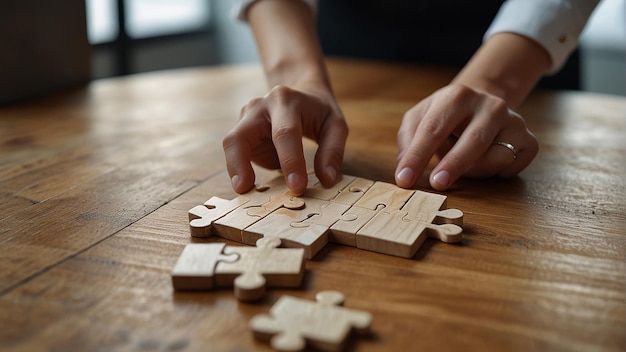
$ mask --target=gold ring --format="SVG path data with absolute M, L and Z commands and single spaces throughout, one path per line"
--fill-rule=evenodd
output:
M 517 156 L 517 151 L 514 146 L 510 143 L 505 142 L 501 141 L 495 141 L 497 142 L 493 142 L 492 145 L 500 145 L 505 147 L 510 150 L 513 154 L 513 159 L 515 160 Z

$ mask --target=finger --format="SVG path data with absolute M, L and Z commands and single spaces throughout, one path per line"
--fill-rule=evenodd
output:
M 495 158 L 493 163 L 490 159 L 483 160 L 484 165 L 479 161 L 490 147 L 494 139 L 500 130 L 504 120 L 509 117 L 509 111 L 504 101 L 500 99 L 489 99 L 484 101 L 476 110 L 472 119 L 465 129 L 452 149 L 444 156 L 431 173 L 430 179 L 430 183 L 433 188 L 437 190 L 445 190 L 470 168 L 473 165 L 481 164 L 484 172 L 489 173 L 494 173 L 502 168 L 496 161 L 510 159 Z
M 324 186 L 329 187 L 335 184 L 338 172 L 342 164 L 348 132 L 348 127 L 345 120 L 342 116 L 333 115 L 329 115 L 324 122 L 319 135 L 318 146 L 315 157 L 314 164 L 316 175 Z
M 527 133 L 523 135 L 524 137 L 520 143 L 521 147 L 517 151 L 515 162 L 496 174 L 498 176 L 504 178 L 509 178 L 515 176 L 523 170 L 530 164 L 537 154 L 539 150 L 539 144 L 535 136 L 528 130 L 526 130 Z M 516 144 L 512 145 L 516 147 Z
M 308 180 L 302 142 L 302 128 L 301 113 L 291 104 L 286 104 L 290 98 L 283 97 L 270 111 L 271 120 L 272 140 L 277 153 L 281 168 L 290 192 L 295 195 L 300 195 L 305 191 Z
M 397 161 L 399 163 L 403 159 L 405 152 L 409 147 L 412 141 L 420 121 L 424 115 L 428 108 L 428 104 L 425 102 L 421 102 L 406 113 L 398 130 L 397 135 L 398 152 Z
M 223 146 L 227 168 L 231 181 L 234 190 L 239 193 L 243 193 L 254 187 L 255 177 L 251 162 L 254 161 L 263 166 L 273 164 L 278 165 L 278 161 L 272 162 L 272 160 L 277 160 L 275 152 L 268 151 L 265 156 L 259 156 L 259 150 L 273 149 L 271 142 L 271 131 L 269 119 L 265 105 L 262 99 L 255 99 L 242 108 L 237 125 L 223 138 Z
M 420 120 L 409 146 L 405 150 L 396 170 L 396 182 L 398 186 L 406 188 L 412 187 L 418 177 L 424 170 L 432 157 L 458 125 L 468 116 L 468 112 L 473 110 L 474 100 L 469 89 L 464 87 L 451 87 L 436 96 L 422 117 L 413 117 Z
M 488 148 L 485 153 L 481 156 L 465 171 L 463 175 L 472 178 L 484 178 L 491 177 L 496 175 L 513 164 L 516 160 L 517 151 L 514 153 L 504 146 L 492 143 Z M 516 142 L 512 138 L 507 139 L 511 141 L 513 146 Z M 500 140 L 502 139 L 499 134 L 494 140 Z
M 242 133 L 238 132 L 237 130 L 233 130 L 226 135 L 223 140 L 223 145 L 228 173 L 231 179 L 231 183 L 234 190 L 238 193 L 244 193 L 253 187 L 255 179 L 254 171 L 250 162 L 251 160 L 251 150 L 250 145 Z

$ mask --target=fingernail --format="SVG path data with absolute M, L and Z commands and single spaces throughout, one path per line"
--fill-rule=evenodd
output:
M 300 177 L 295 173 L 290 173 L 287 178 L 287 184 L 288 188 L 292 190 L 300 188 Z
M 442 170 L 433 176 L 433 181 L 439 185 L 443 188 L 447 188 L 449 186 L 450 180 L 450 175 L 448 171 Z
M 235 175 L 231 177 L 231 182 L 233 189 L 237 189 L 241 182 L 241 177 L 240 179 L 239 175 Z
M 415 174 L 411 168 L 407 167 L 404 167 L 396 176 L 397 180 L 402 182 L 403 183 L 408 187 L 412 186 L 414 182 L 414 176 Z

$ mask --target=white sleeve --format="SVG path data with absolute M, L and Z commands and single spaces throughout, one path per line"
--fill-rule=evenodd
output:
M 497 33 L 508 32 L 519 34 L 533 39 L 545 48 L 551 57 L 552 64 L 548 73 L 554 73 L 558 71 L 578 44 L 578 38 L 586 23 L 597 4 L 600 0 L 507 0 L 502 6 L 483 38 L 485 40 Z
M 247 11 L 250 5 L 257 1 L 263 1 L 261 0 L 233 0 L 234 4 L 231 11 L 231 16 L 239 20 L 243 21 L 247 21 Z M 313 11 L 313 13 L 316 13 L 317 5 L 317 0 L 288 0 L 291 1 L 302 1 L 308 5 Z

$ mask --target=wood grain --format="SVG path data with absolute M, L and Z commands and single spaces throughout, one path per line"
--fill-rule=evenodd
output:
M 302 290 L 272 290 L 257 304 L 238 303 L 230 288 L 206 293 L 174 293 L 169 275 L 186 243 L 228 241 L 217 238 L 196 239 L 190 238 L 187 211 L 214 196 L 234 199 L 221 152 L 221 137 L 234 124 L 242 104 L 266 91 L 260 67 L 253 65 L 156 73 L 95 82 L 86 88 L 0 108 L 0 351 L 78 350 L 166 350 L 265 351 L 269 345 L 255 341 L 246 325 L 253 316 L 266 313 L 283 293 L 312 301 L 319 290 L 343 291 L 349 308 L 372 312 L 371 336 L 350 341 L 349 349 L 361 351 L 418 350 L 469 351 L 622 351 L 626 349 L 626 280 L 625 109 L 625 97 L 572 92 L 535 92 L 520 111 L 542 144 L 539 156 L 520 176 L 510 180 L 462 180 L 449 191 L 447 206 L 464 211 L 464 241 L 456 246 L 427 239 L 412 259 L 397 258 L 330 243 L 308 263 Z M 405 110 L 450 80 L 454 72 L 438 67 L 392 65 L 362 61 L 330 60 L 333 84 L 351 129 L 343 169 L 346 174 L 392 183 L 396 157 L 396 131 Z M 259 181 L 275 175 L 259 169 Z M 314 155 L 314 145 L 306 142 L 306 155 Z M 423 175 L 418 184 L 427 191 L 427 178 Z

